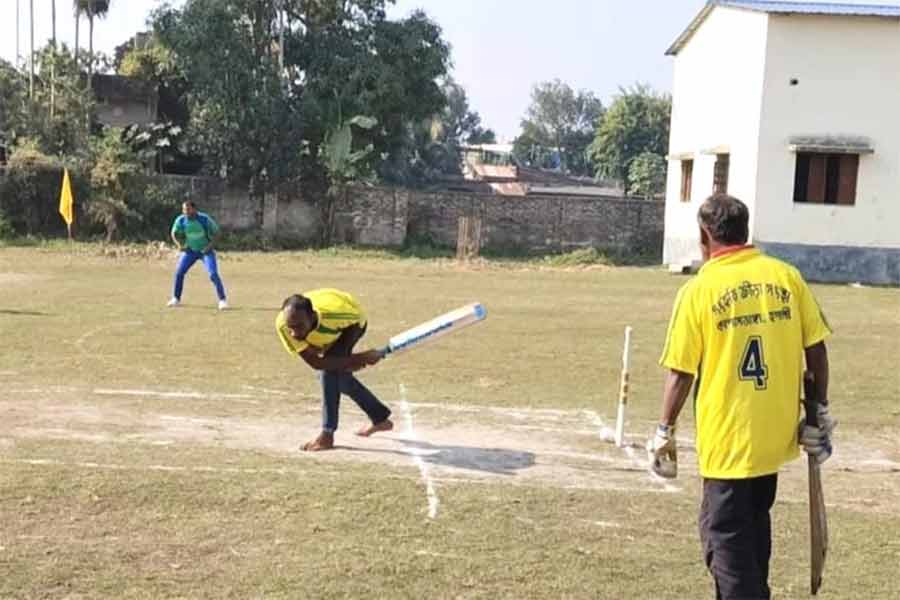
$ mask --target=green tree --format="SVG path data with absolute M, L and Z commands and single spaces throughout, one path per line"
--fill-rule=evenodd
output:
M 650 199 L 662 193 L 665 188 L 665 184 L 667 165 L 666 159 L 661 155 L 651 152 L 643 152 L 633 159 L 629 168 L 628 179 L 631 193 L 644 198 Z
M 279 69 L 278 38 L 272 29 L 278 18 L 275 3 L 255 0 L 189 0 L 181 10 L 165 6 L 153 16 L 154 28 L 161 44 L 172 52 L 175 68 L 190 84 L 187 95 L 190 118 L 186 133 L 189 146 L 203 157 L 210 172 L 226 172 L 228 179 L 250 183 L 250 196 L 258 200 L 257 221 L 262 224 L 262 201 L 267 190 L 292 175 L 298 159 L 297 147 L 301 139 L 299 128 L 300 116 Z
M 586 152 L 593 138 L 596 124 L 604 112 L 603 103 L 589 91 L 581 90 L 577 92 L 559 79 L 534 85 L 531 95 L 531 103 L 521 123 L 522 131 L 514 143 L 516 155 L 538 166 L 555 166 L 549 158 L 555 154 L 559 157 L 560 167 L 569 172 L 579 175 L 592 174 L 593 170 Z
M 446 104 L 446 97 L 438 82 L 448 71 L 449 47 L 442 38 L 440 28 L 420 10 L 398 21 L 386 20 L 384 12 L 385 0 L 308 0 L 289 3 L 298 10 L 292 14 L 298 24 L 288 36 L 285 49 L 287 68 L 299 81 L 296 97 L 303 117 L 304 137 L 310 144 L 313 158 L 326 133 L 337 124 L 339 113 L 369 115 L 378 120 L 379 126 L 362 134 L 374 146 L 368 161 L 378 175 L 389 182 L 410 183 L 415 181 L 416 156 L 420 149 L 415 143 L 415 132 L 420 125 L 442 112 Z M 321 169 L 314 159 L 304 163 L 304 178 L 313 181 Z
M 629 89 L 621 89 L 601 121 L 590 149 L 590 153 L 596 165 L 596 176 L 614 179 L 624 182 L 626 193 L 631 193 L 634 186 L 630 178 L 631 163 L 641 154 L 647 152 L 663 157 L 667 154 L 671 109 L 671 97 L 666 94 L 659 94 L 646 85 L 636 85 Z
M 89 124 L 94 105 L 93 94 L 84 88 L 74 57 L 64 44 L 55 49 L 51 43 L 36 52 L 34 63 L 35 71 L 33 99 L 28 97 L 26 75 L 7 64 L 0 64 L 0 132 L 12 145 L 21 137 L 33 138 L 44 153 L 60 155 L 85 153 L 90 132 Z
M 76 0 L 76 19 L 78 14 L 83 14 L 87 16 L 89 23 L 88 79 L 89 85 L 94 69 L 95 58 L 93 49 L 94 31 L 94 22 L 96 18 L 105 18 L 109 12 L 111 0 Z
M 138 195 L 135 191 L 135 178 L 141 171 L 140 162 L 122 138 L 122 129 L 107 128 L 101 136 L 92 140 L 93 165 L 90 171 L 91 195 L 87 202 L 86 213 L 90 219 L 104 228 L 107 242 L 119 238 L 128 221 L 140 221 L 142 217 L 141 213 L 133 207 Z

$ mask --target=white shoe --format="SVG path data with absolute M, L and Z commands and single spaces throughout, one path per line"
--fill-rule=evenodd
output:
M 180 305 L 180 300 L 177 298 L 172 297 L 167 304 L 168 307 L 176 307 Z
M 228 304 L 226 300 L 219 300 L 218 303 L 218 310 L 224 310 L 228 309 Z

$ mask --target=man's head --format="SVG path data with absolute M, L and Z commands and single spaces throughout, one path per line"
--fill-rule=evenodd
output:
M 193 201 L 189 200 L 183 203 L 182 208 L 182 213 L 189 218 L 195 218 L 197 214 L 197 209 L 196 205 Z
M 746 244 L 749 236 L 749 212 L 745 204 L 736 198 L 725 194 L 716 194 L 706 199 L 698 211 L 698 223 L 700 228 L 701 244 L 704 259 L 708 259 L 714 253 L 722 248 Z
M 292 336 L 298 340 L 304 340 L 317 324 L 317 317 L 310 300 L 302 295 L 296 294 L 285 299 L 282 305 L 282 310 L 286 324 Z

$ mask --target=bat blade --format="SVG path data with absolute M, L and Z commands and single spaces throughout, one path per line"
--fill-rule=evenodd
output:
M 808 457 L 810 513 L 811 571 L 810 590 L 812 595 L 816 595 L 822 584 L 828 541 L 827 521 L 820 468 L 814 457 Z
M 811 568 L 810 590 L 812 595 L 816 595 L 821 587 L 828 545 L 828 535 L 827 520 L 820 466 L 813 456 L 808 456 L 809 509 L 810 521 L 810 532 Z M 804 402 L 807 426 L 818 426 L 815 382 L 811 373 L 806 373 L 804 377 Z
M 381 351 L 385 356 L 399 353 L 432 341 L 470 325 L 480 322 L 486 318 L 486 309 L 479 303 L 474 303 L 444 314 L 394 336 L 390 339 L 388 345 Z

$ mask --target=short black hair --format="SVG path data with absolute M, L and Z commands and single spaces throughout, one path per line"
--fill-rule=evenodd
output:
M 714 194 L 706 199 L 698 211 L 698 223 L 707 229 L 711 237 L 718 243 L 732 245 L 745 244 L 749 237 L 749 212 L 747 206 L 737 198 L 726 194 Z
M 197 208 L 197 207 L 196 203 L 192 200 L 188 200 L 190 199 L 183 201 L 183 204 L 187 205 L 195 209 Z
M 311 301 L 306 297 L 300 294 L 294 294 L 285 299 L 282 304 L 282 310 L 290 308 L 293 311 L 298 311 L 312 313 L 313 309 Z

